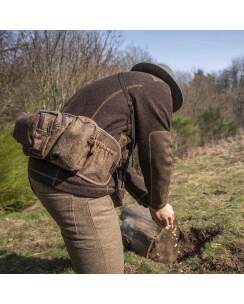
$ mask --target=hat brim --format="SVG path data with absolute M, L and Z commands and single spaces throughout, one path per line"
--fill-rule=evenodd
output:
M 143 62 L 144 63 L 139 63 L 133 66 L 131 70 L 131 71 L 135 71 L 148 73 L 157 77 L 161 79 L 167 83 L 170 87 L 173 101 L 173 112 L 174 112 L 178 111 L 181 107 L 183 102 L 183 97 L 182 92 L 179 86 L 173 77 L 164 69 L 159 66 L 155 65 L 155 64 Z

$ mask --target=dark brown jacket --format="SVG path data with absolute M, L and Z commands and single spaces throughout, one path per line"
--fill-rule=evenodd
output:
M 139 161 L 144 179 L 136 174 L 134 168 L 128 168 L 126 175 L 125 186 L 126 190 L 140 203 L 157 208 L 163 207 L 168 202 L 168 191 L 170 180 L 172 161 L 172 154 L 170 132 L 170 121 L 172 114 L 172 100 L 170 88 L 166 83 L 158 78 L 146 73 L 138 72 L 125 72 L 124 76 L 127 88 L 133 100 L 135 115 L 135 137 L 139 155 Z M 90 117 L 102 128 L 117 139 L 119 139 L 122 133 L 127 134 L 128 128 L 130 128 L 130 119 L 129 110 L 126 98 L 123 92 L 118 79 L 118 74 L 116 74 L 91 83 L 79 90 L 68 102 L 64 107 L 63 112 Z M 113 176 L 107 186 L 97 186 L 83 180 L 78 176 L 55 166 L 43 160 L 39 160 L 30 158 L 29 165 L 29 175 L 36 180 L 52 186 L 62 191 L 72 193 L 79 196 L 92 197 L 97 197 L 112 194 L 115 190 L 115 180 Z

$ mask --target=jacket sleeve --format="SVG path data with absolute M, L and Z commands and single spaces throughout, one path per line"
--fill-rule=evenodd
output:
M 138 203 L 139 204 L 145 206 L 143 207 L 148 207 L 148 192 L 145 186 L 144 180 L 143 177 L 138 174 L 135 169 L 130 166 L 129 166 L 126 172 L 125 183 L 125 187 L 127 191 Z
M 172 101 L 171 92 L 167 84 L 161 81 L 152 81 L 147 83 L 138 91 L 134 97 L 135 107 L 136 142 L 138 146 L 139 161 L 148 194 L 146 198 L 148 206 L 158 209 L 164 207 L 168 202 L 168 197 L 173 158 L 172 153 L 172 146 L 170 128 L 170 122 L 172 114 Z

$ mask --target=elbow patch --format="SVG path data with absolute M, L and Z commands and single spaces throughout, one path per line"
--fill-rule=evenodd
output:
M 168 201 L 168 197 L 169 189 L 172 167 L 173 159 L 172 146 L 172 142 L 171 133 L 168 131 L 154 131 L 149 134 L 150 170 L 150 193 L 151 207 L 156 206 L 154 207 L 165 205 Z

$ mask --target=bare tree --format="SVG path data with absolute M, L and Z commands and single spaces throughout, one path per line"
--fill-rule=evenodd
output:
M 62 108 L 64 104 L 79 88 L 91 81 L 110 75 L 119 71 L 129 69 L 132 65 L 141 61 L 152 61 L 151 56 L 145 51 L 136 47 L 128 47 L 125 51 L 121 51 L 122 40 L 120 35 L 115 31 L 2 31 L 0 34 L 0 60 L 1 102 L 0 100 L 1 109 L 0 118 L 6 114 L 11 118 L 21 110 L 35 111 L 39 109 L 53 109 L 58 110 Z
M 64 103 L 79 87 L 92 80 L 97 79 L 112 72 L 115 61 L 117 48 L 119 47 L 119 37 L 111 31 L 33 31 L 23 33 L 23 38 L 26 42 L 26 60 L 31 63 L 29 71 L 29 76 L 26 81 L 31 81 L 32 85 L 30 86 L 33 90 L 34 96 L 39 96 L 39 100 L 34 100 L 37 107 L 60 109 Z
M 232 62 L 231 66 L 227 68 L 222 72 L 221 72 L 216 76 L 217 80 L 217 87 L 222 93 L 231 97 L 233 101 L 233 111 L 237 125 L 240 127 L 244 128 L 244 71 L 244 57 L 242 58 L 237 58 Z
M 121 54 L 121 66 L 125 67 L 123 68 L 125 69 L 129 69 L 134 65 L 140 62 L 150 62 L 154 61 L 150 54 L 145 50 L 141 49 L 143 48 L 138 47 L 131 45 L 133 46 L 127 46 L 123 52 Z

